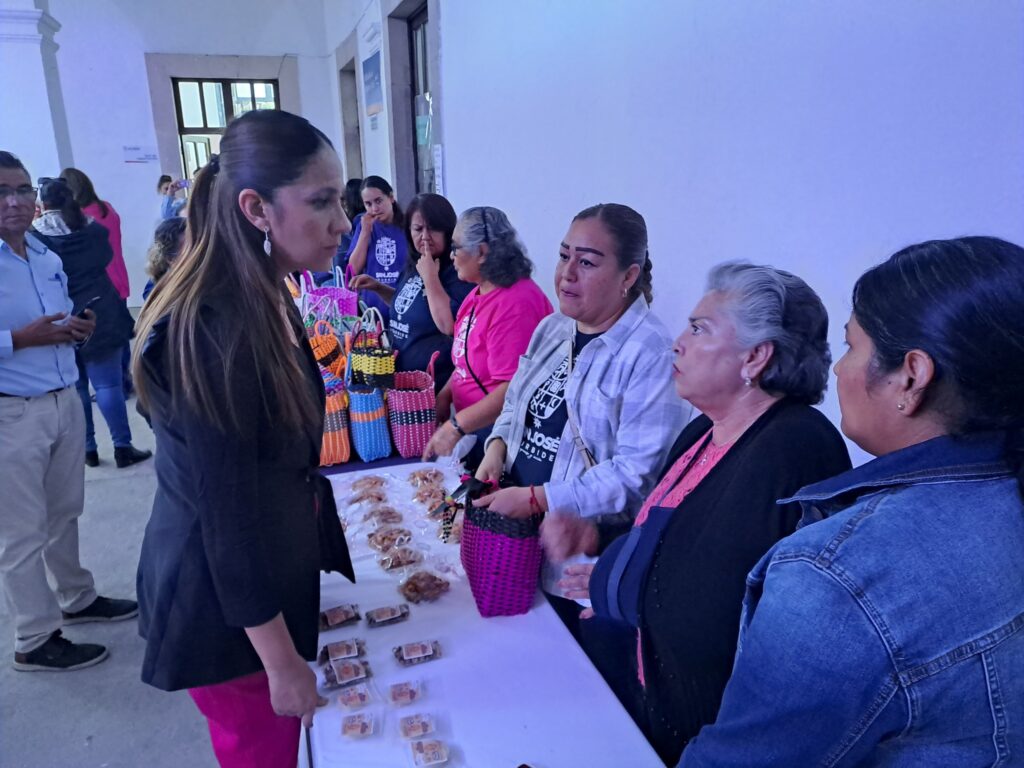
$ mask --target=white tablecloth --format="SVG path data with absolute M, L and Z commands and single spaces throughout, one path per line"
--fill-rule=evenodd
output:
M 454 576 L 450 591 L 434 603 L 411 604 L 408 621 L 370 630 L 365 621 L 321 634 L 321 644 L 349 638 L 364 639 L 372 675 L 373 701 L 363 711 L 374 715 L 375 734 L 358 741 L 341 736 L 341 719 L 351 713 L 339 706 L 337 692 L 325 692 L 331 703 L 317 713 L 312 734 L 314 768 L 337 768 L 413 766 L 408 744 L 398 733 L 398 718 L 417 713 L 433 714 L 441 725 L 436 736 L 448 744 L 452 756 L 449 765 L 467 768 L 515 768 L 524 763 L 534 768 L 602 767 L 660 768 L 662 763 L 540 593 L 531 611 L 521 616 L 483 619 L 477 611 L 465 576 Z M 399 578 L 382 571 L 365 544 L 367 529 L 358 530 L 363 508 L 348 508 L 349 486 L 363 474 L 387 475 L 389 500 L 405 514 L 404 526 L 413 531 L 429 565 L 458 562 L 458 546 L 441 544 L 436 537 L 437 523 L 411 520 L 409 510 L 420 510 L 410 502 L 414 490 L 406 480 L 411 471 L 429 466 L 418 464 L 332 477 L 341 515 L 350 519 L 349 536 L 357 577 L 356 586 L 336 574 L 322 576 L 321 608 L 344 603 L 358 603 L 360 611 L 405 602 L 397 589 Z M 444 655 L 438 660 L 403 669 L 391 654 L 394 646 L 420 640 L 438 640 Z M 391 683 L 421 680 L 425 694 L 420 703 L 396 709 L 385 700 Z M 447 470 L 449 491 L 458 483 L 452 471 Z

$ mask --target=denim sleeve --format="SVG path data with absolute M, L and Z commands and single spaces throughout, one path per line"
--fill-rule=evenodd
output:
M 682 755 L 679 768 L 724 768 L 757 765 L 792 766 L 858 766 L 868 759 L 883 736 L 898 733 L 906 726 L 909 711 L 890 657 L 870 608 L 854 597 L 838 575 L 822 570 L 806 559 L 771 564 L 761 598 L 753 609 L 749 603 L 758 596 L 748 590 L 736 662 L 715 724 L 703 728 Z

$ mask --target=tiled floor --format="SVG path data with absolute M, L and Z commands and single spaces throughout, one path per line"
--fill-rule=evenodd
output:
M 68 628 L 65 635 L 74 640 L 101 642 L 110 648 L 110 658 L 96 667 L 68 673 L 16 673 L 9 664 L 13 659 L 13 629 L 5 608 L 0 607 L 0 636 L 5 644 L 0 665 L 0 768 L 210 768 L 215 765 L 203 720 L 185 692 L 165 693 L 144 685 L 139 678 L 143 648 L 134 620 L 113 624 L 85 624 Z M 98 588 L 104 594 L 120 597 L 134 596 L 135 574 L 143 532 L 149 515 L 155 483 L 152 461 L 121 470 L 113 465 L 111 444 L 100 414 L 96 414 L 102 466 L 86 470 L 86 505 L 80 524 L 82 561 L 95 575 Z M 135 446 L 153 448 L 153 435 L 143 420 L 134 413 L 134 400 L 129 403 Z

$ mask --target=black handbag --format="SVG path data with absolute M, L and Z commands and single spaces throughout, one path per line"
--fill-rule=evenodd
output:
M 327 478 L 317 472 L 315 476 L 316 487 L 315 502 L 318 528 L 319 550 L 319 569 L 324 572 L 337 571 L 352 583 L 356 581 L 348 546 L 338 513 L 331 484 Z

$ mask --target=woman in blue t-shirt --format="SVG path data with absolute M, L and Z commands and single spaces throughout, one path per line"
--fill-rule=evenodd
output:
M 452 373 L 451 349 L 454 320 L 459 306 L 475 285 L 459 279 L 451 260 L 452 236 L 457 220 L 456 213 L 448 200 L 440 195 L 425 193 L 413 199 L 406 213 L 409 260 L 397 283 L 392 288 L 366 274 L 355 277 L 351 285 L 375 294 L 388 303 L 390 311 L 389 334 L 394 346 L 399 352 L 397 366 L 398 370 L 425 370 L 434 351 L 441 352 L 435 364 L 435 389 L 440 390 Z
M 385 287 L 394 289 L 406 266 L 408 249 L 405 235 L 402 230 L 405 220 L 389 182 L 378 176 L 368 176 L 362 181 L 361 194 L 366 211 L 356 224 L 347 256 L 348 267 L 356 277 L 365 275 Z M 367 305 L 377 307 L 381 312 L 386 324 L 388 320 L 387 298 L 379 292 L 373 291 L 361 297 Z M 352 287 L 359 287 L 353 279 Z

